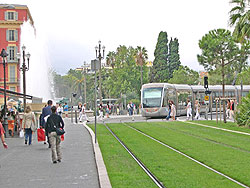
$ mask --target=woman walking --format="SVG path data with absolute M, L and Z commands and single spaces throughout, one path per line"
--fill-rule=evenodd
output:
M 195 119 L 198 119 L 199 121 L 200 117 L 200 105 L 198 100 L 195 101 L 195 106 L 196 112 Z
M 29 140 L 29 143 L 27 144 L 31 145 L 32 141 L 32 132 L 31 127 L 33 123 L 34 127 L 36 125 L 35 118 L 34 112 L 33 114 L 30 106 L 27 106 L 25 110 L 25 112 L 23 116 L 22 125 L 22 129 L 24 129 L 25 133 L 25 143 L 26 145 Z
M 176 108 L 173 101 L 170 101 L 171 109 L 171 111 L 170 116 L 171 116 L 173 120 L 177 120 L 175 119 L 176 115 Z
M 56 128 L 64 128 L 64 123 L 62 117 L 56 114 L 56 107 L 54 106 L 51 107 L 52 114 L 48 117 L 47 122 L 45 126 L 45 128 L 48 133 L 50 143 L 51 147 L 52 155 L 52 162 L 54 163 L 61 162 L 62 158 L 62 155 L 60 146 L 61 140 L 61 136 L 57 135 L 56 130 Z

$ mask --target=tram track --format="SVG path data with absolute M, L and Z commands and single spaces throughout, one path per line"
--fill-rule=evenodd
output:
M 144 171 L 156 185 L 160 188 L 166 188 L 160 180 L 158 180 L 158 178 L 147 168 L 145 164 L 143 164 L 141 160 L 135 156 L 135 154 L 122 142 L 119 138 L 109 127 L 109 126 L 104 123 L 104 125 L 108 130 L 116 139 L 124 148 L 131 156 Z
M 159 140 L 149 135 L 148 135 L 140 130 L 137 129 L 131 126 L 127 123 L 123 123 L 125 126 L 143 135 L 168 148 L 187 158 L 204 167 L 208 169 L 221 176 L 222 176 L 227 179 L 245 188 L 250 188 L 250 187 L 234 179 L 227 175 L 222 173 L 215 169 L 209 166 L 186 154 L 178 150 L 171 146 L 166 144 Z
M 179 130 L 177 129 L 166 127 L 164 128 L 177 132 L 190 136 L 195 137 L 193 138 L 198 138 L 198 139 L 206 141 L 220 145 L 230 148 L 241 151 L 248 153 L 250 153 L 250 150 L 248 150 L 238 147 L 228 144 L 223 143 L 215 140 L 211 139 L 201 136 L 194 134 L 184 131 Z

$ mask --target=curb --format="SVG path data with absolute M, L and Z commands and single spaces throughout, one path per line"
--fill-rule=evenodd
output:
M 86 129 L 87 129 L 91 136 L 92 140 L 92 141 L 94 152 L 97 168 L 99 178 L 100 188 L 112 188 L 108 175 L 105 164 L 104 163 L 100 148 L 98 143 L 99 142 L 95 143 L 95 137 L 94 133 L 86 124 L 86 122 L 83 123 L 83 124 Z

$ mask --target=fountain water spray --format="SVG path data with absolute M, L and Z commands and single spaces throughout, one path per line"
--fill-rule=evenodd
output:
M 28 22 L 24 22 L 22 26 L 21 27 L 21 39 L 20 48 L 24 45 L 26 46 L 26 53 L 30 53 L 31 54 L 29 67 L 29 71 L 26 72 L 26 93 L 35 97 L 43 98 L 44 103 L 45 102 L 52 97 L 52 91 L 51 87 L 53 84 L 52 85 L 51 64 L 48 55 L 49 54 L 47 48 L 46 41 L 41 32 L 35 30 L 35 28 Z M 21 78 L 21 85 L 23 84 L 23 80 Z M 20 49 L 20 53 L 22 53 L 22 50 Z M 20 63 L 22 64 L 22 57 Z

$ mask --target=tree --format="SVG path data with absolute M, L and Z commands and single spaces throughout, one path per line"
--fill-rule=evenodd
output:
M 173 76 L 173 72 L 178 69 L 181 64 L 180 60 L 179 51 L 179 43 L 177 38 L 173 38 L 175 39 L 173 41 L 172 37 L 169 43 L 169 53 L 168 60 L 169 72 L 168 79 L 172 78 Z
M 141 87 L 143 84 L 143 66 L 145 66 L 146 61 L 148 58 L 148 56 L 146 48 L 144 46 L 143 48 L 139 46 L 138 45 L 136 49 L 135 50 L 135 54 L 136 52 L 135 57 L 136 63 L 139 67 L 140 65 L 141 70 L 140 68 L 141 76 Z
M 203 36 L 201 40 L 199 40 L 199 46 L 201 50 L 202 50 L 201 55 L 197 55 L 198 60 L 200 64 L 204 66 L 205 70 L 209 71 L 220 68 L 221 69 L 222 83 L 222 89 L 223 97 L 225 97 L 225 66 L 226 66 L 233 62 L 236 63 L 239 55 L 239 49 L 236 44 L 231 35 L 230 31 L 223 29 L 219 29 L 215 30 L 209 31 L 209 33 L 204 36 Z M 224 100 L 223 102 L 223 113 L 224 121 L 226 124 L 225 102 Z
M 248 96 L 247 96 L 242 99 L 242 103 L 239 105 L 238 105 L 236 113 L 236 120 L 237 124 L 241 126 L 245 126 L 249 128 L 250 128 L 250 117 L 249 119 L 250 115 L 250 94 L 249 92 Z
M 168 37 L 167 32 L 165 32 L 161 31 L 159 34 L 158 39 L 154 53 L 155 58 L 153 62 L 153 65 L 151 71 L 151 82 L 166 82 L 169 74 L 168 69 Z
M 242 42 L 246 39 L 249 39 L 250 37 L 250 14 L 249 5 L 250 1 L 248 0 L 231 0 L 231 4 L 232 4 L 236 5 L 231 9 L 230 14 L 230 19 L 229 21 L 231 26 L 235 26 L 235 28 L 233 34 L 236 38 L 238 41 Z
M 186 84 L 195 85 L 199 83 L 199 73 L 195 71 L 190 69 L 186 66 L 184 66 L 180 65 L 179 69 L 174 71 L 173 76 L 168 82 L 174 84 Z
M 250 73 L 250 68 L 248 65 L 248 68 L 244 71 L 243 71 L 238 75 L 236 83 L 239 85 L 239 83 L 240 85 L 242 80 L 242 84 L 246 85 L 250 85 L 250 75 L 249 77 Z

